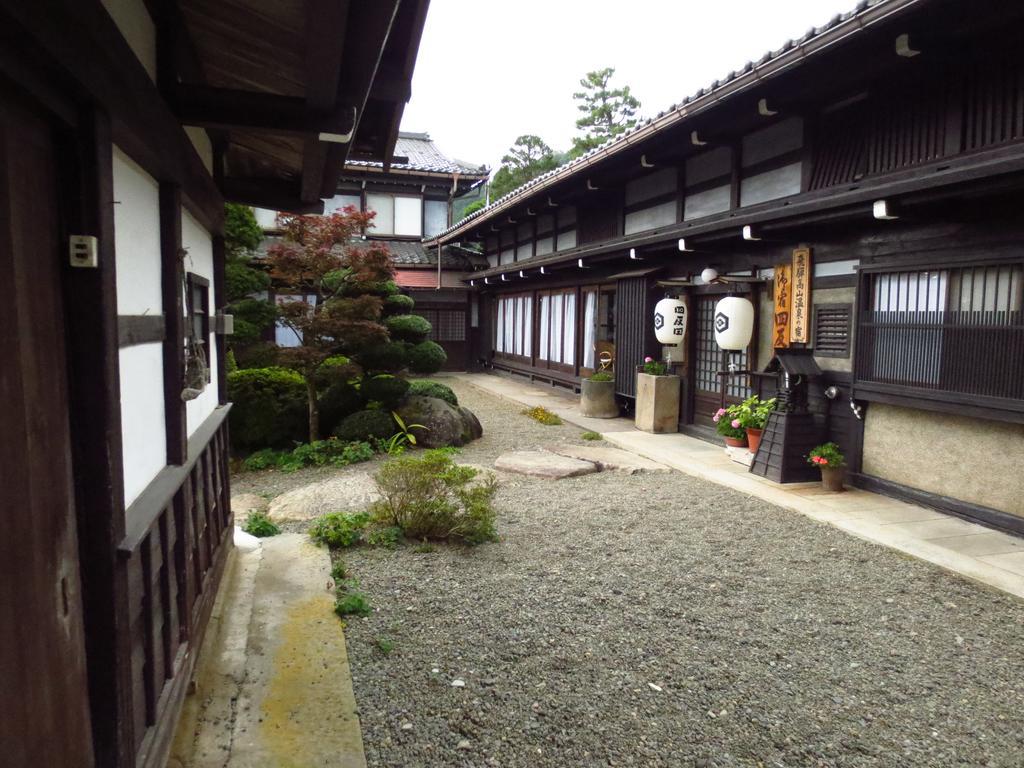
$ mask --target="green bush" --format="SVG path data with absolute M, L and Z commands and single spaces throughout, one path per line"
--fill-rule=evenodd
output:
M 348 548 L 362 542 L 365 529 L 370 520 L 370 515 L 365 512 L 354 513 L 336 512 L 322 516 L 315 521 L 309 530 L 309 535 L 315 542 L 323 544 L 332 549 Z
M 405 397 L 410 385 L 406 379 L 390 375 L 379 375 L 374 377 L 364 379 L 361 386 L 361 394 L 366 401 L 375 401 L 380 403 L 389 411 L 395 408 Z
M 441 346 L 432 341 L 424 341 L 410 348 L 408 352 L 408 366 L 411 371 L 422 374 L 430 374 L 438 372 L 443 366 L 447 359 L 446 354 Z
M 595 373 L 591 376 L 589 378 L 590 381 L 601 382 L 607 382 L 615 380 L 612 374 L 605 371 L 600 371 Z
M 332 433 L 345 417 L 363 409 L 366 402 L 363 396 L 356 387 L 346 382 L 339 382 L 328 387 L 321 395 L 319 401 L 320 425 L 322 433 Z
M 232 344 L 237 364 L 239 370 L 269 368 L 277 365 L 280 350 L 273 342 L 257 342 L 243 345 L 237 344 Z
M 383 498 L 371 505 L 369 510 L 375 523 L 381 526 L 401 528 L 405 537 L 413 539 L 452 539 L 474 544 L 496 539 L 492 499 L 497 487 L 492 476 L 483 482 L 477 481 L 477 469 L 454 464 L 449 451 L 431 450 L 418 457 L 405 456 L 386 462 L 374 478 Z
M 340 558 L 333 563 L 331 573 L 331 577 L 336 586 L 341 586 L 347 574 L 347 569 L 344 562 Z
M 317 370 L 315 378 L 318 388 L 325 388 L 340 383 L 346 383 L 352 379 L 358 378 L 361 373 L 359 366 L 343 355 L 335 355 L 324 360 Z
M 386 318 L 384 323 L 388 330 L 391 338 L 416 344 L 425 341 L 430 334 L 432 326 L 426 319 L 418 315 L 410 314 L 403 314 Z
M 392 417 L 389 412 L 377 410 L 363 410 L 352 414 L 344 418 L 334 431 L 335 436 L 341 441 L 369 441 L 388 438 L 396 431 L 396 426 Z
M 406 345 L 398 342 L 390 342 L 383 344 L 375 345 L 361 352 L 358 359 L 366 371 L 387 372 L 399 371 L 405 366 L 407 354 Z
M 283 456 L 288 454 L 270 448 L 266 448 L 257 451 L 251 454 L 243 461 L 242 466 L 243 470 L 248 471 L 258 471 L 278 467 Z
M 383 302 L 383 308 L 386 315 L 393 315 L 406 314 L 412 310 L 415 305 L 415 301 L 409 296 L 402 294 L 395 294 L 385 298 Z
M 457 397 L 452 389 L 446 385 L 439 382 L 427 380 L 411 380 L 408 395 L 412 395 L 438 398 L 444 400 L 453 406 L 458 406 L 458 401 Z
M 379 547 L 387 549 L 395 549 L 403 537 L 403 530 L 397 527 L 391 526 L 389 527 L 377 528 L 369 532 L 366 538 L 366 544 L 372 547 Z
M 348 442 L 331 439 L 304 444 L 296 447 L 292 452 L 281 457 L 279 467 L 285 472 L 295 471 L 304 467 L 329 465 L 340 467 L 369 460 L 375 455 L 373 449 L 368 443 L 356 441 Z
M 228 397 L 234 403 L 229 415 L 231 442 L 235 451 L 243 453 L 259 449 L 285 446 L 306 439 L 308 432 L 308 412 L 306 386 L 303 377 L 296 372 L 281 368 L 242 369 L 228 375 Z
M 260 538 L 273 536 L 281 533 L 281 529 L 269 518 L 265 512 L 253 511 L 247 518 L 242 528 L 246 533 Z

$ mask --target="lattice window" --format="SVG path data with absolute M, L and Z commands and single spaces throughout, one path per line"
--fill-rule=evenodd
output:
M 724 369 L 726 358 L 714 339 L 714 320 L 715 308 L 720 297 L 709 296 L 700 298 L 698 302 L 697 321 L 696 388 L 706 392 L 720 392 L 722 377 L 718 376 L 718 372 Z M 746 376 L 731 376 L 727 378 L 726 393 L 727 397 L 744 399 L 751 394 Z M 738 370 L 746 370 L 748 363 L 748 354 L 746 350 L 740 352 L 729 352 L 728 362 L 735 364 Z
M 823 304 L 815 306 L 814 331 L 814 355 L 822 357 L 848 358 L 850 354 L 852 304 Z
M 466 314 L 464 310 L 432 309 L 418 309 L 414 312 L 431 323 L 431 331 L 428 337 L 431 341 L 442 342 L 466 341 L 466 332 L 465 328 Z

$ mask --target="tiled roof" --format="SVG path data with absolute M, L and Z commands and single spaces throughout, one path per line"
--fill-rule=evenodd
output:
M 532 191 L 568 177 L 576 172 L 593 164 L 603 156 L 611 154 L 681 121 L 745 86 L 747 81 L 756 82 L 769 74 L 786 66 L 790 57 L 803 57 L 811 55 L 822 48 L 815 48 L 814 44 L 825 33 L 847 24 L 853 32 L 864 28 L 864 16 L 870 13 L 882 16 L 926 1 L 922 0 L 860 0 L 854 9 L 844 14 L 838 14 L 821 27 L 811 28 L 802 37 L 789 40 L 776 50 L 766 52 L 758 61 L 749 61 L 743 66 L 654 116 L 641 121 L 633 128 L 559 167 L 528 182 L 461 220 L 433 238 L 429 242 L 469 228 L 473 223 L 479 221 L 529 195 Z
M 395 240 L 379 240 L 375 241 L 386 245 L 392 254 L 392 261 L 396 266 L 417 267 L 437 267 L 437 247 L 427 248 L 421 241 Z M 473 251 L 456 246 L 442 246 L 442 269 L 468 272 L 473 270 L 487 267 L 487 262 L 484 256 Z M 255 252 L 256 258 L 266 258 L 269 246 L 282 241 L 281 235 L 267 234 Z M 372 241 L 356 241 L 356 245 L 368 243 Z
M 478 176 L 486 176 L 488 172 L 487 166 L 477 165 L 446 157 L 426 133 L 399 132 L 394 154 L 397 157 L 409 158 L 407 163 L 392 163 L 392 169 Z M 355 160 L 350 160 L 345 164 L 350 167 L 368 167 L 383 168 L 382 162 Z

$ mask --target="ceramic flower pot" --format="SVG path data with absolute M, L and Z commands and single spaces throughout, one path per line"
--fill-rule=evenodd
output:
M 726 436 L 723 437 L 727 446 L 732 447 L 745 447 L 748 445 L 746 437 L 737 438 Z
M 615 395 L 615 381 L 595 381 L 584 378 L 581 382 L 580 409 L 583 416 L 598 418 L 616 418 L 619 414 L 619 410 Z
M 762 433 L 762 429 L 746 428 L 747 442 L 751 453 L 756 453 L 761 440 Z
M 822 483 L 824 490 L 831 492 L 841 492 L 843 489 L 844 471 L 843 467 L 830 467 L 822 466 L 821 471 Z

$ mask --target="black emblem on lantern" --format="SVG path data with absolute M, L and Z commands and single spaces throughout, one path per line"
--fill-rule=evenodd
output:
M 724 312 L 719 312 L 715 317 L 714 324 L 715 330 L 721 333 L 729 329 L 729 318 Z
M 660 313 L 655 313 L 654 324 L 656 330 L 660 330 L 664 325 L 664 316 Z

